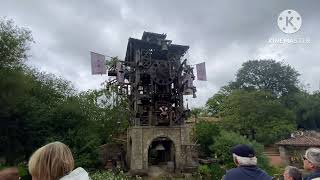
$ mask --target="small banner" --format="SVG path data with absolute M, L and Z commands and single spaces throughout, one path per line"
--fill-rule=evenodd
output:
M 106 61 L 105 56 L 97 53 L 91 52 L 91 65 L 92 75 L 99 74 L 106 74 Z
M 207 81 L 206 71 L 205 62 L 201 62 L 203 63 L 196 64 L 197 75 L 197 79 L 201 81 Z

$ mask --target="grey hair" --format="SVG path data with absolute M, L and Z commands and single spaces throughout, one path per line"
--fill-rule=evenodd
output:
M 289 176 L 293 178 L 293 180 L 302 180 L 302 172 L 297 168 L 293 166 L 287 166 L 285 169 L 285 171 L 287 171 Z
M 306 151 L 305 156 L 310 163 L 311 163 L 318 168 L 320 168 L 320 149 L 318 148 L 310 148 Z
M 241 165 L 257 165 L 257 158 L 255 157 L 242 157 L 237 155 L 233 153 L 233 158 L 236 159 L 240 166 Z

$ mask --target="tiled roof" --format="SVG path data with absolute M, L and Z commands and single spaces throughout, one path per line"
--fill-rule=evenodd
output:
M 319 134 L 315 133 L 302 133 L 304 134 L 295 135 L 288 139 L 286 139 L 282 140 L 275 144 L 278 144 L 276 145 L 293 146 L 308 146 L 306 147 L 315 146 L 320 147 L 320 138 Z

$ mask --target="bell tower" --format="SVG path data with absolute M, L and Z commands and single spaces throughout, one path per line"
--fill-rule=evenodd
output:
M 166 34 L 160 34 L 149 32 L 144 32 L 141 39 L 129 38 L 126 53 L 125 60 L 117 65 L 116 72 L 110 72 L 108 73 L 117 76 L 118 85 L 123 92 L 128 96 L 130 109 L 132 115 L 129 120 L 130 127 L 128 128 L 127 139 L 127 163 L 131 172 L 147 172 L 151 166 L 158 166 L 165 167 L 168 171 L 181 170 L 193 166 L 191 148 L 191 142 L 189 136 L 189 131 L 185 123 L 186 118 L 189 111 L 183 106 L 183 95 L 191 95 L 195 96 L 196 89 L 193 85 L 194 76 L 192 67 L 187 64 L 187 59 L 182 59 L 189 48 L 189 46 L 173 44 L 171 40 L 166 40 Z

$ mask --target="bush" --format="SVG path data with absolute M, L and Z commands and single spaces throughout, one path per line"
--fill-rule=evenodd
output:
M 210 154 L 210 150 L 209 146 L 213 144 L 214 144 L 214 137 L 218 136 L 220 132 L 218 125 L 213 123 L 204 121 L 201 121 L 195 125 L 195 138 L 200 146 L 201 149 L 205 155 L 209 156 Z
M 206 176 L 210 176 L 210 169 L 208 165 L 200 165 L 198 168 L 198 172 L 202 175 Z
M 125 175 L 122 171 L 117 172 L 119 173 L 114 173 L 111 171 L 100 171 L 93 173 L 91 176 L 91 180 L 128 180 L 133 178 L 131 178 L 130 177 Z M 134 178 L 134 179 L 138 179 L 136 178 Z
M 251 141 L 244 137 L 236 133 L 232 132 L 222 131 L 219 137 L 215 138 L 215 142 L 210 148 L 213 153 L 213 156 L 218 157 L 216 158 L 224 164 L 224 168 L 227 169 L 234 168 L 235 166 L 230 150 L 232 147 L 238 144 L 245 144 L 250 145 L 255 149 L 256 155 L 258 159 L 258 166 L 267 171 L 268 173 L 271 169 L 267 157 L 263 154 L 264 146 L 260 144 L 255 141 Z
M 199 173 L 201 178 L 205 179 L 220 180 L 221 180 L 221 177 L 225 174 L 225 170 L 218 164 L 213 164 L 209 166 L 207 165 L 200 165 L 198 168 L 198 173 Z
M 210 165 L 210 166 L 212 178 L 214 180 L 221 180 L 221 177 L 225 174 L 225 170 L 218 164 L 214 164 Z

